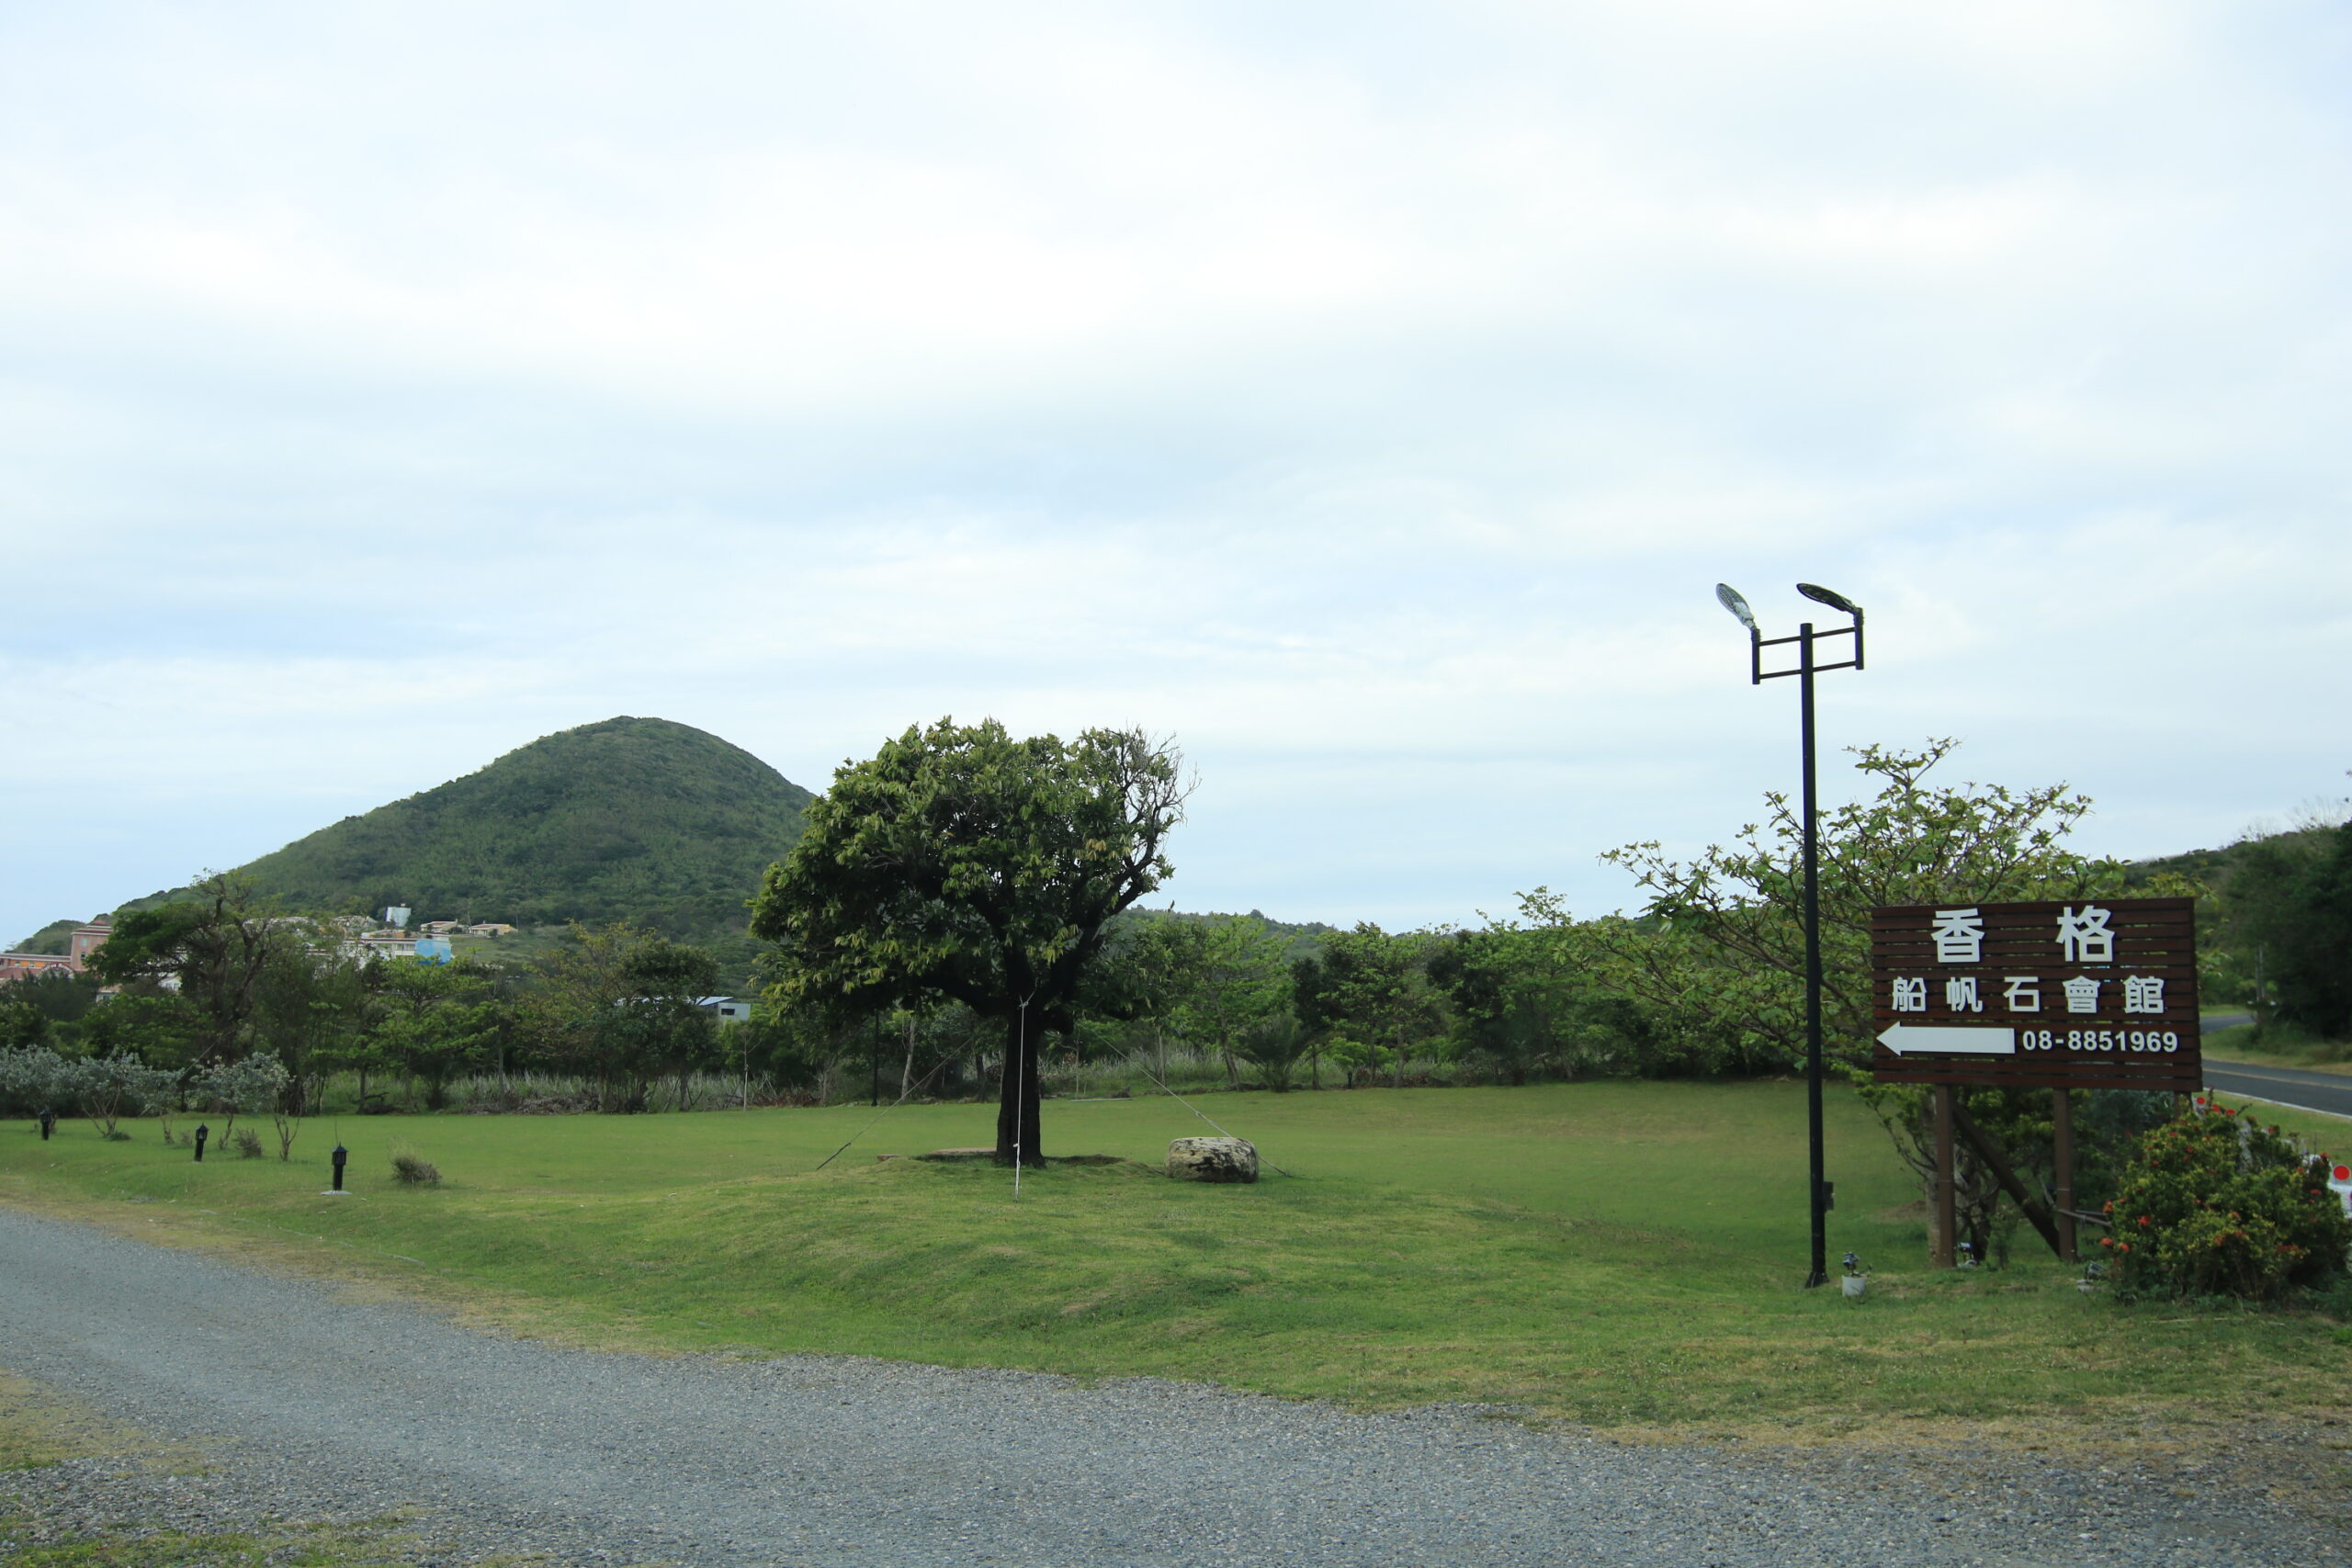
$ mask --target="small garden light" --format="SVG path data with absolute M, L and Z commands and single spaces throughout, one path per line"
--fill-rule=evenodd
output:
M 209 1125 L 199 1124 L 195 1133 L 194 1146 L 194 1160 L 200 1164 L 204 1157 L 205 1145 L 209 1132 Z
M 53 1110 L 45 1108 L 40 1112 L 39 1122 L 41 1141 L 50 1141 L 54 1130 L 56 1120 L 56 1115 Z

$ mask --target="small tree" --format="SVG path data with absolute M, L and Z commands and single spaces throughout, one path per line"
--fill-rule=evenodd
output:
M 118 1055 L 102 1058 L 87 1058 L 64 1062 L 57 1076 L 61 1089 L 75 1100 L 101 1137 L 110 1141 L 128 1136 L 118 1132 L 117 1123 L 126 1106 L 135 1106 L 139 1077 L 144 1070 L 134 1057 Z
M 717 1060 L 717 1021 L 702 1005 L 718 984 L 718 965 L 712 955 L 701 948 L 654 936 L 637 946 L 625 959 L 624 969 L 630 993 L 621 1009 L 627 1044 L 624 1055 L 634 1083 L 674 1074 L 677 1084 L 677 1109 L 689 1111 L 691 1074 Z M 645 1095 L 640 1088 L 636 1096 L 641 1105 Z
M 277 1108 L 290 1080 L 290 1075 L 275 1055 L 256 1054 L 233 1062 L 217 1063 L 197 1071 L 188 1081 L 191 1091 L 212 1109 L 228 1115 L 220 1134 L 225 1146 L 239 1113 L 260 1114 Z
M 1871 910 L 1875 907 L 2114 897 L 2125 890 L 2128 868 L 2119 861 L 2081 856 L 2063 843 L 2093 803 L 2062 784 L 2018 791 L 1996 785 L 1932 786 L 1926 778 L 1959 744 L 1939 739 L 1913 753 L 1871 745 L 1858 749 L 1856 769 L 1878 787 L 1875 795 L 1829 810 L 1821 824 L 1819 880 L 1825 1044 L 1888 1130 L 1898 1154 L 1927 1184 L 1935 1171 L 1924 1088 L 1874 1083 L 1858 1069 L 1869 1060 L 1874 1029 L 1868 984 Z M 1629 845 L 1601 857 L 1631 872 L 1653 896 L 1644 919 L 1600 928 L 1604 973 L 1611 984 L 1689 1026 L 1717 1031 L 1789 1064 L 1801 1058 L 1804 1037 L 1802 816 L 1784 793 L 1768 793 L 1769 827 L 1745 826 L 1733 847 L 1712 846 L 1688 863 L 1668 859 L 1656 842 Z M 2041 1160 L 2049 1128 L 2048 1093 L 2033 1091 L 2039 1114 L 2012 1091 L 1993 1106 L 1972 1094 L 1969 1111 L 2015 1166 Z M 1959 1156 L 1963 1223 L 1982 1234 L 1999 1190 L 1965 1147 Z M 2197 891 L 2179 878 L 2159 877 L 2132 890 L 2145 897 Z
M 564 946 L 540 962 L 536 984 L 520 998 L 518 1028 L 543 1059 L 593 1078 L 599 1111 L 633 1109 L 641 1092 L 628 1082 L 629 1021 L 624 1014 L 635 993 L 637 979 L 628 972 L 631 954 L 651 938 L 650 933 L 625 923 L 596 927 L 573 923 Z M 616 1078 L 623 1080 L 620 1093 L 615 1094 Z
M 1393 1064 L 1395 1085 L 1402 1087 L 1414 1044 L 1439 1036 L 1444 1026 L 1443 997 L 1429 979 L 1424 962 L 1434 942 L 1423 936 L 1389 933 L 1367 921 L 1326 938 L 1319 954 L 1293 965 L 1295 1007 L 1301 1021 L 1322 1039 L 1324 1051 L 1350 1068 L 1350 1082 L 1383 1064 Z
M 443 965 L 404 960 L 383 964 L 371 976 L 373 992 L 368 1032 L 383 1059 L 408 1072 L 423 1088 L 425 1109 L 438 1111 L 446 1102 L 447 1084 L 454 1077 L 481 1061 L 499 1025 L 487 977 L 466 963 Z
M 46 1045 L 0 1050 L 0 1099 L 12 1103 L 21 1113 L 37 1118 L 43 1111 L 62 1111 L 74 1099 L 72 1064 Z
M 180 1070 L 140 1065 L 127 1072 L 128 1091 L 140 1109 L 157 1117 L 162 1138 L 167 1146 L 175 1143 L 171 1123 L 173 1116 L 180 1110 L 183 1093 Z

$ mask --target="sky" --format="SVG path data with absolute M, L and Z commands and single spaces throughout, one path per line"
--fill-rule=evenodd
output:
M 1180 907 L 1400 927 L 1501 914 L 1539 884 L 1589 915 L 1640 901 L 1601 851 L 1653 839 L 1683 854 L 1732 835 L 1797 773 L 1794 682 L 1747 683 L 1746 636 L 1712 595 L 1729 581 L 1777 635 L 1814 614 L 1792 583 L 1828 583 L 1867 608 L 1870 665 L 1819 682 L 1826 799 L 1853 793 L 1842 747 L 1960 737 L 1952 780 L 2074 784 L 2098 801 L 2076 842 L 2130 857 L 2216 844 L 2352 790 L 2344 671 L 2352 668 L 2352 13 L 2334 5 L 1682 3 L 764 5 L 0 5 L 0 941 L 254 857 L 329 822 L 469 772 L 540 735 L 622 714 L 666 716 L 726 737 L 812 789 L 911 723 L 992 716 L 1024 733 L 1137 725 L 1173 737 L 1199 778 L 1166 895 Z

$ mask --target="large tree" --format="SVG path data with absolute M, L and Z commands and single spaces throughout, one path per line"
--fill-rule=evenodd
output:
M 2323 1036 L 2339 1038 L 2352 1033 L 2352 823 L 2333 828 L 2255 840 L 2243 847 L 2227 883 L 2223 925 L 2238 970 L 2256 984 L 2248 987 L 2259 1019 L 2267 1027 L 2274 1008 L 2279 1019 Z
M 192 1060 L 198 1065 L 234 1062 L 254 1048 L 256 1019 L 266 973 L 274 963 L 309 962 L 302 923 L 272 915 L 247 881 L 232 874 L 213 874 L 194 884 L 184 900 L 125 913 L 114 924 L 111 937 L 91 955 L 90 969 L 107 984 L 134 987 L 169 982 L 192 1010 L 199 1027 Z
M 910 728 L 869 760 L 837 770 L 831 791 L 808 809 L 806 834 L 788 856 L 770 868 L 753 908 L 752 931 L 778 945 L 777 999 L 854 1016 L 954 1000 L 1002 1028 L 1007 1044 L 996 1151 L 1000 1162 L 1041 1160 L 1037 1065 L 1042 1037 L 1073 1029 L 1072 1003 L 1114 917 L 1158 887 L 1172 871 L 1161 846 L 1181 818 L 1189 785 L 1173 746 L 1137 730 L 1089 730 L 1068 744 L 1050 735 L 1018 740 L 994 719 L 966 727 L 945 718 L 927 728 Z

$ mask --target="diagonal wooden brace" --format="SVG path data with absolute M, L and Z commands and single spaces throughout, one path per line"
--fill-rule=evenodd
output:
M 1969 1116 L 1956 1093 L 1951 1099 L 1955 1126 L 2055 1254 L 2063 1259 L 2065 1256 L 2053 1218 L 2039 1200 L 2033 1198 L 2011 1168 Z

